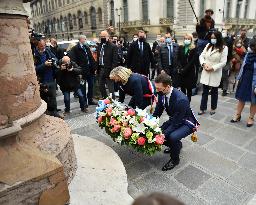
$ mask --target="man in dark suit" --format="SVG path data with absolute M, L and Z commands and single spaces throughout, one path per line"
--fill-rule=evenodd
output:
M 155 67 L 155 63 L 152 51 L 151 50 L 149 43 L 148 44 L 145 40 L 145 32 L 143 31 L 139 31 L 138 34 L 139 39 L 132 43 L 129 48 L 127 58 L 127 67 L 131 69 L 133 72 L 137 73 L 142 74 L 148 77 L 148 76 L 150 72 L 149 68 L 151 63 L 152 68 L 153 67 Z
M 182 143 L 180 140 L 193 133 L 200 124 L 195 117 L 192 110 L 191 110 L 189 101 L 185 94 L 180 91 L 172 86 L 172 82 L 170 76 L 167 75 L 163 73 L 156 77 L 155 82 L 155 86 L 158 93 L 158 100 L 153 116 L 157 117 L 161 116 L 164 110 L 166 111 L 170 119 L 164 123 L 161 127 L 162 131 L 165 136 L 165 145 L 170 148 L 165 150 L 165 153 L 170 153 L 171 159 L 163 166 L 162 171 L 166 171 L 172 169 L 179 164 L 180 159 L 179 158 L 180 151 L 182 147 Z
M 165 44 L 161 45 L 159 49 L 159 53 L 158 64 L 159 68 L 161 71 L 161 73 L 166 73 L 171 76 L 171 77 L 173 81 L 173 85 L 174 87 L 178 87 L 179 85 L 178 81 L 177 66 L 177 56 L 179 48 L 179 46 L 177 43 L 173 43 L 171 33 L 167 32 L 165 35 Z
M 113 100 L 115 98 L 114 91 L 114 81 L 113 81 L 109 79 L 109 75 L 112 69 L 118 66 L 118 50 L 117 46 L 110 42 L 109 39 L 109 35 L 107 31 L 102 31 L 100 34 L 100 38 L 101 42 L 98 48 L 98 66 L 100 90 L 102 97 L 105 98 L 107 97 L 107 94 L 105 86 L 107 84 L 109 92 L 112 93 Z
M 57 58 L 59 60 L 63 58 L 65 50 L 62 48 L 58 47 L 57 42 L 58 41 L 54 38 L 51 38 L 50 41 L 50 47 L 49 47 L 52 52 Z
M 85 82 L 82 86 L 82 90 L 85 98 L 86 104 L 88 98 L 88 104 L 90 105 L 94 105 L 98 104 L 93 101 L 93 91 L 94 79 L 96 68 L 96 64 L 93 57 L 89 47 L 86 44 L 86 36 L 82 35 L 81 35 L 78 40 L 79 40 L 78 44 L 72 48 L 70 52 L 69 51 L 69 56 L 71 59 L 73 61 L 80 67 L 82 68 L 82 76 L 84 80 L 88 82 L 88 87 L 87 100 L 86 97 L 86 84 Z

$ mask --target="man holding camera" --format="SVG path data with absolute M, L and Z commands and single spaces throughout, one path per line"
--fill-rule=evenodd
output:
M 46 44 L 44 40 L 42 39 L 38 42 L 34 55 L 34 60 L 36 69 L 36 73 L 38 77 L 38 79 L 40 83 L 40 95 L 43 100 L 47 103 L 47 108 L 48 114 L 56 117 L 63 118 L 57 111 L 56 93 L 56 89 L 55 76 L 57 68 L 57 60 L 53 53 L 51 52 L 49 48 L 46 48 Z
M 71 113 L 70 112 L 70 92 L 75 91 L 79 98 L 80 107 L 82 112 L 87 112 L 86 104 L 84 96 L 80 87 L 80 76 L 78 75 L 82 74 L 82 69 L 74 62 L 70 61 L 70 59 L 68 56 L 64 56 L 59 62 L 60 68 L 57 72 L 57 82 L 60 87 L 60 89 L 63 93 L 64 97 L 65 109 L 65 114 Z

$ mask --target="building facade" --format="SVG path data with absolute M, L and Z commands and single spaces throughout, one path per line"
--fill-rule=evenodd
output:
M 181 36 L 188 32 L 194 32 L 197 21 L 191 7 L 192 6 L 198 19 L 204 16 L 204 11 L 209 8 L 213 9 L 214 13 L 213 17 L 215 21 L 215 27 L 221 29 L 226 29 L 230 32 L 236 32 L 243 27 L 248 29 L 250 33 L 255 33 L 256 19 L 256 7 L 255 0 L 189 0 L 161 0 L 72 0 L 33 0 L 31 4 L 32 17 L 35 30 L 44 33 L 49 36 L 54 36 L 58 39 L 71 39 L 75 38 L 80 34 L 84 34 L 90 37 L 94 37 L 99 31 L 109 26 L 113 26 L 117 34 L 124 36 L 130 39 L 134 33 L 141 29 L 146 31 L 149 39 L 155 38 L 156 34 L 165 33 L 168 29 L 174 30 L 177 37 Z
M 40 32 L 44 34 L 49 37 L 54 37 L 60 40 L 67 40 L 76 39 L 80 34 L 84 34 L 90 37 L 95 37 L 99 31 L 105 28 L 108 22 L 104 14 L 103 8 L 106 8 L 105 1 L 103 0 L 94 0 L 96 1 L 88 0 L 35 0 L 30 3 L 31 11 L 31 15 L 33 19 L 33 26 L 36 32 Z

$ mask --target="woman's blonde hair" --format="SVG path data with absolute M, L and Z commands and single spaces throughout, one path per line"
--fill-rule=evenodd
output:
M 190 50 L 196 47 L 195 46 L 195 45 L 193 41 L 193 35 L 188 33 L 187 33 L 183 36 L 185 37 L 183 38 L 188 37 L 191 39 L 191 43 L 189 48 Z
M 129 78 L 132 73 L 133 72 L 129 69 L 121 66 L 119 66 L 115 68 L 110 72 L 110 76 L 109 77 L 111 78 L 115 76 L 119 76 L 124 82 L 125 85 L 127 83 Z
M 70 43 L 68 46 L 66 51 L 70 51 L 76 44 L 77 43 Z

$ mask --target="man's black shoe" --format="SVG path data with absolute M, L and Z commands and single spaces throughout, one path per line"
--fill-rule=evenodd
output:
M 162 167 L 162 171 L 167 171 L 172 169 L 179 164 L 179 160 L 175 161 L 171 159 Z
M 171 149 L 169 147 L 165 149 L 164 152 L 165 154 L 169 154 L 171 151 Z
M 89 101 L 89 103 L 87 104 L 92 105 L 96 105 L 99 104 L 93 101 Z

